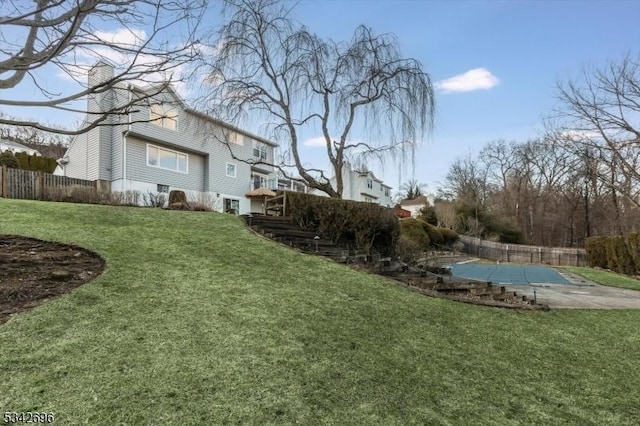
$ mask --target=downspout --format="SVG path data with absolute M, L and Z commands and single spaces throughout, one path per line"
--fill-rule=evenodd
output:
M 125 192 L 126 176 L 126 166 L 127 152 L 126 148 L 127 142 L 127 138 L 131 130 L 131 110 L 130 108 L 132 100 L 132 86 L 129 84 L 127 88 L 128 90 L 128 100 L 127 107 L 129 108 L 127 128 L 123 135 L 123 148 L 122 171 L 122 176 L 123 182 L 122 187 L 122 191 Z

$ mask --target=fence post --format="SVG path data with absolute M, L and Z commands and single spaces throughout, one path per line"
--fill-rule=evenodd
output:
M 41 201 L 44 197 L 44 176 L 42 171 L 38 171 L 37 179 L 36 192 L 36 198 Z
M 7 198 L 7 185 L 8 187 L 7 178 L 7 167 L 8 166 L 4 165 L 1 168 L 1 177 L 0 181 L 1 183 L 0 194 L 3 198 Z

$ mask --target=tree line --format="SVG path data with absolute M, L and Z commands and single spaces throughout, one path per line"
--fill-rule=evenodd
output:
M 619 235 L 637 231 L 640 226 L 640 59 L 627 54 L 620 60 L 612 62 L 601 68 L 586 68 L 577 79 L 558 85 L 559 107 L 547 121 L 542 136 L 524 142 L 497 140 L 487 143 L 478 155 L 459 158 L 450 166 L 445 185 L 440 194 L 444 198 L 476 208 L 476 212 L 487 212 L 519 228 L 530 243 L 548 246 L 583 246 L 586 238 L 596 235 Z

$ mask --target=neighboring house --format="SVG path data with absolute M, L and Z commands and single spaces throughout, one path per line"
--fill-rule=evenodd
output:
M 124 102 L 130 96 L 149 97 L 145 105 L 136 107 L 127 120 L 109 117 L 107 125 L 97 127 L 84 134 L 74 137 L 63 158 L 59 159 L 55 174 L 95 181 L 100 180 L 109 182 L 112 191 L 168 192 L 172 190 L 184 190 L 192 199 L 203 195 L 213 202 L 216 210 L 244 213 L 261 211 L 261 201 L 247 199 L 244 194 L 257 187 L 278 188 L 274 167 L 261 164 L 249 164 L 263 161 L 273 163 L 275 143 L 187 107 L 178 94 L 170 88 L 154 95 L 151 88 L 121 87 L 91 97 L 88 101 L 88 113 L 98 113 L 109 110 L 117 102 Z M 89 85 L 93 86 L 114 76 L 113 66 L 100 62 L 89 71 Z
M 393 207 L 393 203 L 391 197 L 391 187 L 385 184 L 370 171 L 366 170 L 353 170 L 349 162 L 345 162 L 342 172 L 343 180 L 343 190 L 342 197 L 343 199 L 374 203 L 387 207 Z M 335 177 L 330 180 L 332 184 L 335 188 L 336 182 Z
M 20 143 L 13 141 L 4 139 L 0 139 L 0 152 L 10 151 L 15 154 L 20 152 L 24 152 L 30 155 L 41 156 L 40 152 L 34 149 L 28 147 Z
M 397 218 L 406 218 L 411 217 L 411 212 L 400 207 L 400 205 L 396 205 L 394 208 L 394 212 Z
M 428 201 L 427 196 L 422 195 L 414 199 L 408 200 L 404 200 L 400 203 L 400 207 L 405 210 L 410 211 L 411 217 L 416 218 L 420 214 L 420 210 L 425 206 Z

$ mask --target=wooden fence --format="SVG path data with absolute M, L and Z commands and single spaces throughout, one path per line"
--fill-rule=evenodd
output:
M 26 199 L 48 199 L 58 197 L 61 191 L 69 191 L 78 188 L 83 188 L 98 189 L 97 185 L 99 181 L 91 181 L 60 176 L 42 172 L 24 170 L 9 168 L 2 166 L 0 174 L 0 196 L 5 198 Z
M 587 261 L 586 250 L 579 248 L 564 248 L 535 246 L 512 244 L 506 244 L 484 240 L 473 237 L 461 235 L 460 240 L 464 243 L 464 247 L 463 251 L 474 256 L 481 258 L 505 262 L 522 263 L 530 263 L 558 265 L 587 266 Z

